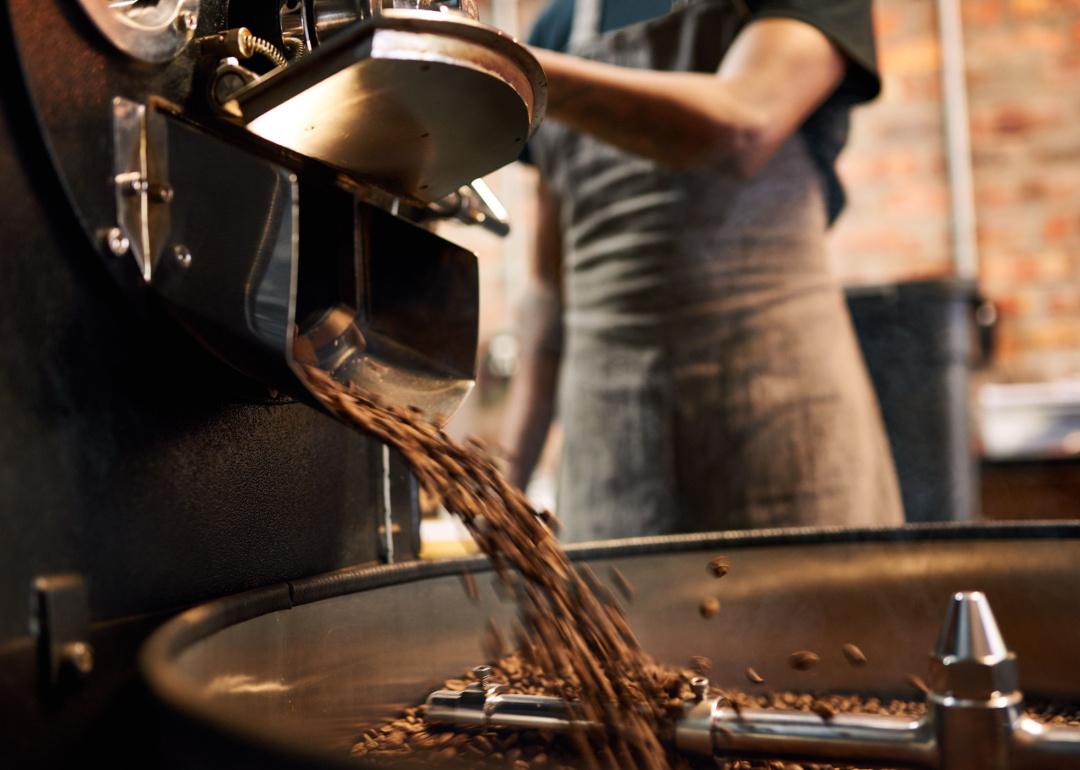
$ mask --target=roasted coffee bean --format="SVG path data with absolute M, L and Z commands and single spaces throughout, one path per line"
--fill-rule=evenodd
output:
M 793 653 L 789 656 L 789 666 L 793 669 L 800 671 L 805 671 L 811 669 L 820 661 L 820 657 L 814 652 L 807 650 L 801 650 Z
M 544 509 L 537 514 L 541 521 L 553 532 L 557 534 L 561 531 L 562 527 L 561 520 L 553 513 L 550 510 Z
M 822 701 L 815 701 L 811 707 L 811 710 L 825 721 L 829 721 L 836 715 L 836 711 L 826 703 Z
M 693 656 L 690 660 L 690 668 L 695 673 L 703 676 L 709 673 L 711 669 L 711 661 L 708 657 L 702 656 Z
M 746 678 L 752 683 L 757 684 L 761 684 L 765 682 L 765 680 L 753 667 L 746 667 L 745 674 Z
M 492 661 L 499 659 L 503 656 L 505 649 L 505 640 L 495 623 L 493 619 L 489 619 L 486 625 L 485 632 L 482 643 L 482 647 L 485 654 Z
M 632 601 L 634 594 L 634 588 L 632 584 L 618 568 L 612 566 L 611 570 L 612 580 L 616 587 L 628 601 Z
M 930 687 L 925 682 L 920 676 L 913 674 L 908 674 L 906 677 L 907 681 L 924 695 L 928 695 L 931 691 Z
M 708 569 L 717 578 L 723 577 L 729 572 L 730 566 L 729 558 L 721 556 L 713 559 L 708 562 Z
M 720 600 L 714 597 L 707 597 L 701 601 L 699 608 L 699 612 L 703 618 L 712 618 L 720 612 Z
M 842 647 L 842 651 L 844 656 L 851 665 L 856 666 L 862 666 L 867 664 L 868 660 L 866 656 L 858 646 L 852 643 L 845 643 Z
M 475 577 L 467 568 L 463 569 L 461 574 L 466 593 L 469 599 L 476 602 L 479 598 L 479 593 Z

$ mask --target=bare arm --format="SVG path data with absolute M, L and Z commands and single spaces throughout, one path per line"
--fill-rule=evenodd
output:
M 536 246 L 531 257 L 527 286 L 519 311 L 519 333 L 521 345 L 518 367 L 512 379 L 500 443 L 509 452 L 508 478 L 516 485 L 524 489 L 532 474 L 547 437 L 554 412 L 555 395 L 561 358 L 562 330 L 561 273 L 561 235 L 559 227 L 557 199 L 541 180 L 539 187 L 539 208 Z
M 548 116 L 623 149 L 678 169 L 720 161 L 742 176 L 753 175 L 794 132 L 807 116 L 837 88 L 845 72 L 845 58 L 821 32 L 805 22 L 784 18 L 766 18 L 751 22 L 739 33 L 716 74 L 651 71 L 614 66 L 534 48 L 549 78 Z

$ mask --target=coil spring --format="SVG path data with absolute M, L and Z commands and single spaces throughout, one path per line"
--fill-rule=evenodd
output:
M 285 36 L 283 40 L 288 58 L 290 62 L 294 62 L 303 58 L 307 53 L 307 49 L 303 41 L 295 37 Z
M 253 35 L 251 36 L 251 46 L 254 53 L 261 54 L 271 60 L 276 66 L 285 66 L 289 63 L 286 58 L 273 44 L 266 40 Z

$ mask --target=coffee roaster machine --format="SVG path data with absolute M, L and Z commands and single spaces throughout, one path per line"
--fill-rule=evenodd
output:
M 346 0 L 4 0 L 2 10 L 3 119 L 0 123 L 0 230 L 4 237 L 0 325 L 0 765 L 7 767 L 350 767 L 349 746 L 363 726 L 403 705 L 421 702 L 444 680 L 480 662 L 485 621 L 507 622 L 514 609 L 499 600 L 481 561 L 416 563 L 416 492 L 400 459 L 318 410 L 306 387 L 309 366 L 443 421 L 470 389 L 476 346 L 476 267 L 474 257 L 431 232 L 431 221 L 451 216 L 499 231 L 506 227 L 479 177 L 514 158 L 544 113 L 544 75 L 526 49 L 478 21 L 472 2 Z M 969 745 L 1003 746 L 1002 709 L 968 701 L 1025 695 L 1073 700 L 1079 692 L 1080 525 L 936 526 L 885 531 L 814 531 L 686 536 L 577 547 L 573 556 L 602 570 L 615 564 L 637 587 L 630 613 L 646 647 L 665 661 L 711 656 L 714 682 L 732 686 L 752 664 L 776 687 L 911 696 L 904 675 L 923 671 L 950 595 L 968 590 L 984 591 L 1015 660 L 995 644 L 977 662 L 953 644 L 958 669 L 1002 690 L 959 699 L 979 717 L 959 724 L 985 732 L 949 745 L 951 768 Z M 753 722 L 724 728 L 744 742 L 773 741 L 803 730 L 819 749 L 833 737 L 784 720 L 763 740 Z M 708 755 L 711 720 L 731 716 L 704 700 L 687 706 Z M 823 663 L 809 674 L 790 671 L 782 661 L 795 648 L 819 649 Z M 849 640 L 866 650 L 872 665 L 851 670 L 836 651 Z M 723 552 L 733 569 L 719 584 L 704 570 L 707 557 Z M 498 692 L 470 693 L 485 718 L 499 716 Z M 721 615 L 704 621 L 695 610 L 705 593 L 721 597 Z M 468 599 L 459 575 L 464 566 L 479 577 L 480 599 Z M 1057 734 L 1039 745 L 1069 759 L 1073 743 Z M 1045 755 L 1023 750 L 999 754 L 1017 767 Z M 929 738 L 904 756 L 930 764 Z M 1009 723 L 1009 741 L 1035 741 Z M 477 719 L 466 705 L 446 718 Z
M 474 255 L 434 234 L 431 222 L 452 217 L 500 232 L 507 226 L 480 177 L 515 159 L 544 113 L 546 83 L 535 59 L 511 37 L 479 22 L 473 0 L 84 0 L 5 0 L 0 6 L 3 97 L 0 142 L 2 269 L 0 432 L 0 767 L 62 766 L 94 759 L 125 767 L 145 755 L 145 707 L 133 689 L 135 648 L 177 606 L 358 563 L 408 559 L 418 552 L 417 492 L 399 457 L 313 408 L 304 373 L 312 366 L 443 423 L 472 387 L 477 339 L 477 267 Z

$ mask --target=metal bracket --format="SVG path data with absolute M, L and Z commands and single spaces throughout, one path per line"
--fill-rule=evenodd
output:
M 505 207 L 484 180 L 478 178 L 442 199 L 429 204 L 427 211 L 437 217 L 454 218 L 465 224 L 479 226 L 500 237 L 504 237 L 510 233 L 509 214 Z
M 417 558 L 419 551 L 419 517 L 418 483 L 401 454 L 383 444 L 377 464 L 381 471 L 381 513 L 376 526 L 377 544 L 380 561 L 390 563 Z
M 33 581 L 31 597 L 30 632 L 37 642 L 39 678 L 43 692 L 47 695 L 79 683 L 92 671 L 94 663 L 93 650 L 87 641 L 89 629 L 89 608 L 85 578 L 75 573 L 39 576 Z
M 170 228 L 169 205 L 174 194 L 169 182 L 167 144 L 167 129 L 164 118 L 151 107 L 116 96 L 113 100 L 114 194 L 119 228 L 130 244 L 129 249 L 144 280 L 149 283 L 168 237 Z

